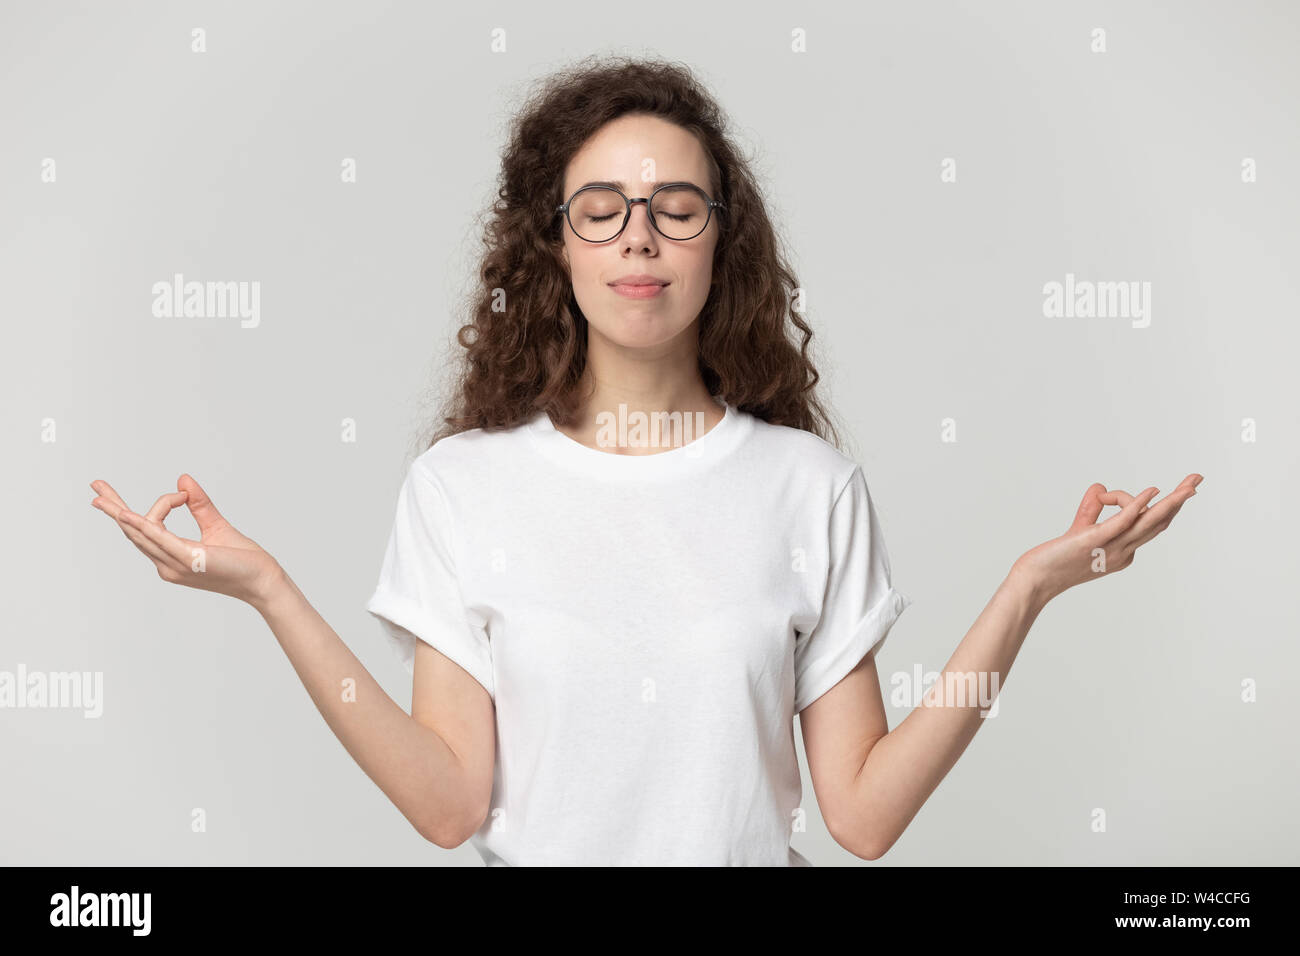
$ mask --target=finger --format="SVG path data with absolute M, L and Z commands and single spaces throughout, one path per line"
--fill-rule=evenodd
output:
M 1155 525 L 1163 522 L 1167 524 L 1181 507 L 1186 500 L 1197 493 L 1196 488 L 1203 477 L 1194 473 L 1187 476 L 1174 490 L 1148 509 L 1148 514 L 1140 523 L 1140 527 L 1136 525 L 1128 533 L 1128 538 L 1135 538 L 1143 534 Z
M 97 494 L 114 503 L 120 508 L 127 507 L 124 501 L 118 494 L 106 481 L 102 480 L 91 481 L 91 488 L 96 490 Z
M 1127 531 L 1142 515 L 1142 511 L 1159 490 L 1153 487 L 1146 490 L 1130 500 L 1119 512 L 1097 526 L 1101 540 L 1109 541 Z
M 1125 547 L 1137 548 L 1149 541 L 1166 528 L 1187 500 L 1197 493 L 1193 486 L 1180 485 L 1178 490 L 1172 492 L 1155 505 L 1151 506 L 1129 530 L 1120 536 L 1118 543 Z
M 160 566 L 164 566 L 176 572 L 183 572 L 189 569 L 177 559 L 172 557 L 144 534 L 140 527 L 140 522 L 133 523 L 125 511 L 118 516 L 118 522 L 124 533 L 144 554 Z
M 185 502 L 199 527 L 201 536 L 209 531 L 228 524 L 198 482 L 191 475 L 183 474 L 178 480 L 178 489 L 188 493 L 188 498 Z
M 91 504 L 112 518 L 116 521 L 123 510 L 126 510 L 125 505 L 120 503 L 120 499 L 116 502 L 103 496 L 99 496 L 92 500 Z
M 1105 493 L 1100 496 L 1101 502 L 1106 505 L 1116 505 L 1123 507 L 1133 500 L 1133 496 L 1122 490 L 1116 489 Z
M 188 493 L 184 491 L 162 494 L 145 515 L 146 520 L 159 523 L 163 523 L 170 511 L 184 504 Z
M 121 514 L 129 510 L 120 498 L 110 499 L 103 496 L 100 496 L 92 500 L 91 504 L 121 524 Z
M 123 511 L 119 519 L 141 535 L 158 549 L 177 563 L 186 571 L 190 570 L 193 549 L 201 547 L 198 542 L 189 542 L 174 534 L 161 525 L 149 522 L 128 511 Z
M 1134 551 L 1151 540 L 1166 529 L 1181 507 L 1181 500 L 1176 506 L 1167 512 L 1163 512 L 1163 517 L 1152 516 L 1151 520 L 1141 520 L 1117 539 L 1117 543 L 1123 548 Z
M 103 512 L 111 517 L 116 518 L 116 511 L 120 509 L 116 506 L 102 497 L 97 497 L 91 500 L 92 506 Z
M 1133 496 L 1120 489 L 1107 491 L 1104 485 L 1096 483 L 1087 490 L 1070 530 L 1094 525 L 1098 517 L 1106 505 L 1115 505 L 1123 507 L 1133 500 Z
M 1106 487 L 1100 483 L 1094 483 L 1086 490 L 1071 527 L 1072 530 L 1085 526 L 1093 525 L 1103 509 L 1104 505 L 1099 497 L 1106 493 Z
M 1122 508 L 1128 505 L 1135 497 L 1122 490 L 1117 489 L 1106 493 L 1101 496 L 1102 502 L 1107 505 L 1116 505 Z M 1145 512 L 1146 508 L 1144 505 L 1139 508 L 1139 513 Z

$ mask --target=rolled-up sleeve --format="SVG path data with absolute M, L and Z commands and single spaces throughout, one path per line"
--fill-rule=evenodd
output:
M 897 619 L 912 601 L 892 585 L 891 569 L 882 531 L 861 467 L 856 468 L 831 509 L 829 520 L 829 564 L 821 612 L 814 628 L 796 635 L 794 655 L 795 685 L 794 713 L 801 711 L 848 675 L 870 651 L 879 651 Z
M 382 624 L 383 635 L 409 674 L 413 674 L 416 639 L 431 645 L 470 674 L 494 697 L 491 648 L 486 631 L 472 623 L 466 613 L 456 569 L 449 504 L 435 477 L 419 459 L 412 463 L 398 494 L 396 513 L 376 587 L 365 608 Z

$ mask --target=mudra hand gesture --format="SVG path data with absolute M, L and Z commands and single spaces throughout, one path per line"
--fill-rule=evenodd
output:
M 1137 549 L 1165 530 L 1185 502 L 1194 495 L 1203 475 L 1189 474 L 1175 490 L 1153 505 L 1149 504 L 1159 490 L 1151 486 L 1135 497 L 1122 490 L 1108 490 L 1098 482 L 1087 489 L 1072 525 L 1063 535 L 1039 545 L 1022 555 L 1016 563 L 1018 569 L 1027 574 L 1044 596 L 1049 599 L 1078 584 L 1122 570 L 1132 564 Z M 1106 505 L 1117 505 L 1122 509 L 1099 524 L 1097 519 Z
M 98 493 L 92 505 L 115 519 L 128 539 L 153 562 L 162 580 L 232 596 L 252 604 L 268 593 L 281 571 L 277 561 L 255 542 L 238 532 L 218 511 L 196 480 L 186 473 L 177 480 L 178 491 L 161 495 L 144 516 L 131 512 L 122 499 L 105 480 L 91 481 L 91 487 Z M 196 541 L 177 536 L 163 525 L 172 509 L 187 506 L 199 528 L 200 540 Z

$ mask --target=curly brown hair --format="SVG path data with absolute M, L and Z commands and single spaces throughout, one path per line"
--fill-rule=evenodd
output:
M 838 431 L 814 392 L 820 377 L 810 356 L 811 329 L 791 305 L 798 282 L 785 257 L 750 167 L 729 139 L 722 110 L 685 65 L 654 59 L 607 56 L 589 57 L 540 80 L 510 123 L 509 141 L 503 153 L 497 195 L 483 229 L 479 277 L 463 313 L 473 316 L 457 333 L 464 360 L 442 404 L 447 413 L 427 444 L 472 428 L 492 430 L 516 426 L 543 409 L 560 425 L 571 423 L 584 397 L 577 392 L 586 363 L 587 321 L 576 302 L 568 269 L 561 257 L 563 217 L 557 215 L 567 164 L 584 143 L 607 123 L 627 114 L 651 114 L 681 126 L 699 139 L 710 164 L 712 195 L 723 200 L 713 266 L 714 283 L 699 316 L 699 370 L 710 394 L 764 421 L 809 431 L 839 447 Z

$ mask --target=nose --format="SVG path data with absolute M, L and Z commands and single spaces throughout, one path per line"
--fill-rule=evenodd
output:
M 630 217 L 621 237 L 624 246 L 654 249 L 656 244 L 657 238 L 649 219 L 648 200 L 632 200 Z

